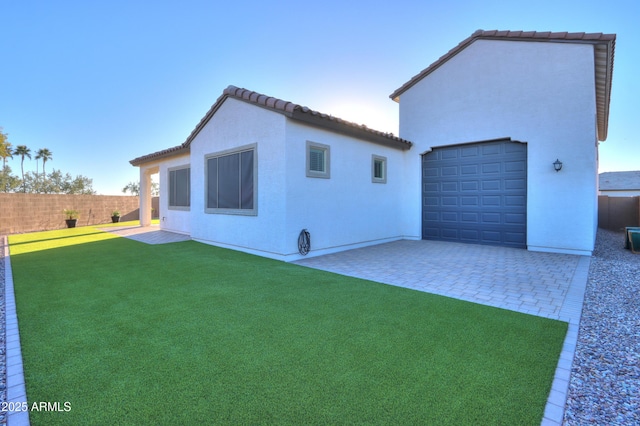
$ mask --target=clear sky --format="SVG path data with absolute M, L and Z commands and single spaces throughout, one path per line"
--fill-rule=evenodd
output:
M 130 159 L 181 144 L 229 84 L 293 102 L 377 129 L 398 134 L 398 105 L 387 96 L 476 30 L 522 30 L 617 33 L 608 138 L 600 147 L 600 171 L 640 170 L 640 0 L 471 1 L 377 0 L 273 1 L 222 0 L 140 1 L 0 0 L 0 123 L 13 145 L 27 145 L 33 152 L 46 147 L 54 154 L 47 167 L 93 178 L 93 188 L 100 194 L 118 195 L 128 182 L 138 180 L 138 169 L 129 164 Z M 25 170 L 36 170 L 36 160 L 25 160 Z M 20 161 L 15 157 L 8 164 L 19 173 Z

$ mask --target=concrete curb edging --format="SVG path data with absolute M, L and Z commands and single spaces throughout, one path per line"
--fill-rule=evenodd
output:
M 23 403 L 27 403 L 27 399 L 20 342 L 11 264 L 9 254 L 8 237 L 3 237 L 5 272 L 5 305 L 6 327 L 6 369 L 7 403 L 13 403 L 21 408 Z M 7 413 L 7 426 L 30 426 L 29 415 L 28 411 L 13 411 Z
M 568 392 L 572 366 L 575 354 L 584 299 L 591 261 L 591 257 L 582 256 L 579 261 L 560 312 L 559 320 L 568 322 L 569 325 L 552 384 L 552 388 L 546 405 L 541 426 L 559 426 L 563 424 L 564 414 Z

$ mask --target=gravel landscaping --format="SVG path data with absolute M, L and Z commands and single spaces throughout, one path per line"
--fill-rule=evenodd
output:
M 640 293 L 640 256 L 622 248 L 625 234 L 599 229 L 594 253 L 592 258 L 580 325 L 575 357 L 573 363 L 564 418 L 564 425 L 640 425 Z
M 594 424 L 621 425 L 640 424 L 640 293 L 640 257 L 623 248 L 624 233 L 599 229 L 594 253 L 591 262 L 575 357 L 573 363 L 564 418 L 564 425 L 581 425 Z M 0 238 L 0 355 L 0 403 L 6 401 L 5 313 L 4 298 L 4 239 Z M 6 424 L 5 413 L 0 412 L 0 424 Z

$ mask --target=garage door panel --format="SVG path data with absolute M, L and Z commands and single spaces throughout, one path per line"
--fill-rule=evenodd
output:
M 501 173 L 502 168 L 502 164 L 500 163 L 485 163 L 487 164 L 482 164 L 482 171 L 483 175 L 489 174 L 493 174 L 493 175 Z
M 504 163 L 505 172 L 507 173 L 518 172 L 522 172 L 526 171 L 526 163 L 523 161 L 508 161 Z
M 464 181 L 460 182 L 460 187 L 461 191 L 477 191 L 479 188 L 480 182 L 478 181 Z
M 439 192 L 439 184 L 434 182 L 431 182 L 427 183 L 423 183 L 423 191 L 424 193 L 428 193 L 430 192 L 435 193 Z
M 504 182 L 504 189 L 507 190 L 522 190 L 526 189 L 526 183 L 524 179 L 505 179 Z
M 460 165 L 461 174 L 467 178 L 471 176 L 475 176 L 479 174 L 480 172 L 480 167 L 477 165 L 462 165 L 461 167 Z
M 445 207 L 458 206 L 459 202 L 459 198 L 455 196 L 448 196 L 444 195 L 440 197 L 441 203 L 442 206 Z
M 451 159 L 457 159 L 459 155 L 459 150 L 454 148 L 446 148 L 439 151 L 440 155 L 440 159 L 444 160 Z
M 512 195 L 505 195 L 504 200 L 505 198 L 505 202 L 504 205 L 508 207 L 511 206 L 519 206 L 526 207 L 526 197 L 524 196 Z
M 486 230 L 482 232 L 482 238 L 481 242 L 487 244 L 499 244 L 501 241 L 502 235 L 500 231 L 488 231 Z
M 440 175 L 443 177 L 447 177 L 458 176 L 459 169 L 458 166 L 445 166 L 440 169 Z
M 424 206 L 433 207 L 440 206 L 440 198 L 438 197 L 424 197 L 423 200 Z
M 440 170 L 439 168 L 423 167 L 423 176 L 426 177 L 435 177 L 439 176 Z
M 482 206 L 501 206 L 502 204 L 502 199 L 503 197 L 499 195 L 484 195 L 486 196 L 482 196 Z
M 482 223 L 485 224 L 498 224 L 502 223 L 503 217 L 502 213 L 496 212 L 484 212 L 486 213 L 482 213 Z
M 481 154 L 480 153 L 480 147 L 471 145 L 472 146 L 465 147 L 460 148 L 461 155 L 459 155 L 463 158 L 468 157 L 476 157 Z
M 482 149 L 481 150 L 483 157 L 487 158 L 488 157 L 492 155 L 500 155 L 501 153 L 501 148 L 499 145 L 491 144 L 485 144 L 487 145 L 482 145 Z
M 461 216 L 461 222 L 470 223 L 479 223 L 480 221 L 480 213 L 478 212 L 462 212 L 460 218 Z
M 520 225 L 524 224 L 526 220 L 526 216 L 524 214 L 520 213 L 507 213 L 505 214 L 504 215 L 504 223 L 507 224 L 513 224 Z
M 437 148 L 423 156 L 423 238 L 476 243 L 503 245 L 526 248 L 526 145 L 505 140 L 441 148 Z
M 456 223 L 460 221 L 458 212 L 445 211 L 440 214 L 440 220 L 443 222 Z
M 497 179 L 489 179 L 491 180 L 486 180 L 482 181 L 482 190 L 485 191 L 501 191 L 502 181 Z
M 441 187 L 441 191 L 444 192 L 459 192 L 459 186 L 458 182 L 442 182 Z
M 461 241 L 476 243 L 480 240 L 480 231 L 476 229 L 474 229 L 462 228 L 459 233 L 459 237 Z

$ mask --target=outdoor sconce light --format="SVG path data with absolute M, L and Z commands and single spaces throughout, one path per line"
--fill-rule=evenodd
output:
M 562 169 L 563 163 L 557 159 L 556 160 L 553 164 L 555 171 L 558 172 Z

